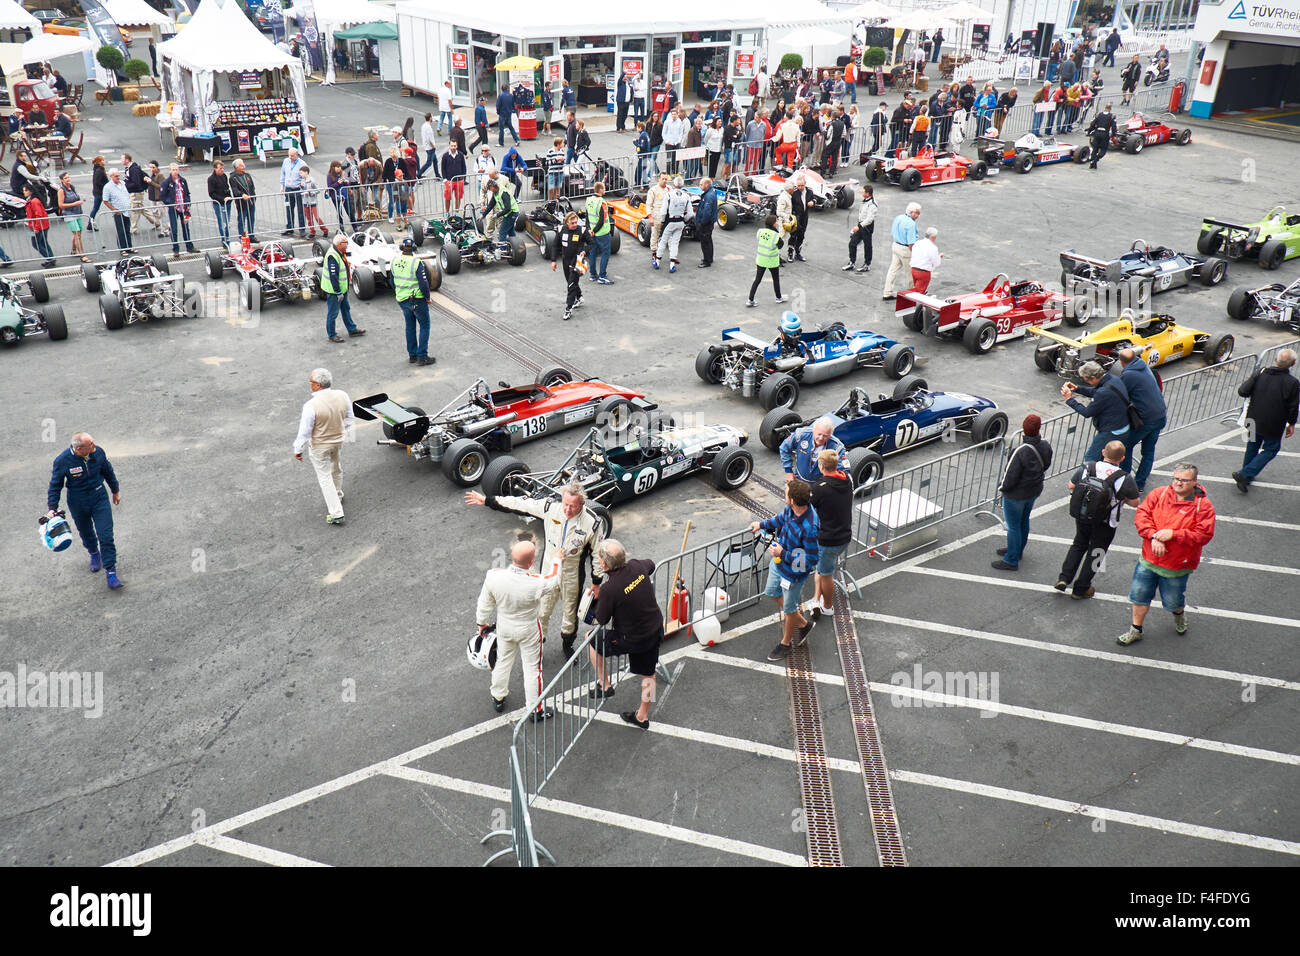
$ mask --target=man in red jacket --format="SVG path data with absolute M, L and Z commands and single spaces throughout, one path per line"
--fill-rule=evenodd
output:
M 1159 589 L 1163 607 L 1173 613 L 1177 635 L 1185 635 L 1188 629 L 1185 617 L 1185 592 L 1188 579 L 1200 561 L 1202 548 L 1213 538 L 1215 527 L 1215 511 L 1204 488 L 1197 483 L 1198 469 L 1190 463 L 1181 463 L 1174 467 L 1171 485 L 1157 489 L 1147 496 L 1135 513 L 1135 524 L 1142 541 L 1142 552 L 1134 571 L 1129 598 L 1132 608 L 1132 623 L 1128 632 L 1115 640 L 1122 645 L 1129 645 L 1143 638 L 1143 623 L 1155 593 Z

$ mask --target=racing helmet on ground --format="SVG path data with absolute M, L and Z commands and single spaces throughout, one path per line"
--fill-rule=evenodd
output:
M 468 662 L 474 667 L 483 670 L 493 670 L 497 659 L 496 632 L 495 624 L 483 630 L 474 632 L 468 640 L 466 650 Z
M 801 330 L 801 321 L 799 317 L 795 312 L 787 310 L 783 314 L 780 325 L 780 329 L 783 334 L 789 336 L 798 335 Z
M 65 550 L 72 544 L 72 533 L 64 514 L 60 512 L 51 517 L 43 516 L 39 519 L 40 534 L 43 545 L 51 551 L 58 552 Z

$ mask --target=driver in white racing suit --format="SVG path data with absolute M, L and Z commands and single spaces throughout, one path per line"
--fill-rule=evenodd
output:
M 664 209 L 665 224 L 658 245 L 654 251 L 652 266 L 658 270 L 660 260 L 667 254 L 669 261 L 669 272 L 675 272 L 679 264 L 679 245 L 687 221 L 693 218 L 694 210 L 690 195 L 683 190 L 683 180 L 680 176 L 673 179 L 673 187 L 668 193 Z
M 561 552 L 566 556 L 561 568 L 561 584 L 559 590 L 552 590 L 542 597 L 540 614 L 543 642 L 549 628 L 549 622 L 557 601 L 562 602 L 561 637 L 565 660 L 571 656 L 578 626 L 577 611 L 584 585 L 584 570 L 603 535 L 603 525 L 586 505 L 585 494 L 579 485 L 571 484 L 562 488 L 560 498 L 537 499 L 519 496 L 487 496 L 478 492 L 466 492 L 465 503 L 471 505 L 485 505 L 496 510 L 538 518 L 544 525 L 545 546 L 540 566 L 547 569 L 559 561 Z M 592 566 L 593 580 L 597 584 L 602 577 Z

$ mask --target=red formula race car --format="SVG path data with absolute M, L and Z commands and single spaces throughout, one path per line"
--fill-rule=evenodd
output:
M 228 251 L 209 250 L 205 255 L 208 275 L 215 280 L 220 280 L 228 269 L 239 275 L 239 293 L 241 305 L 250 311 L 267 303 L 279 301 L 294 303 L 321 294 L 320 275 L 327 247 L 323 241 L 315 240 L 312 245 L 312 257 L 299 258 L 292 243 L 287 240 L 274 240 L 254 246 L 246 236 L 230 244 Z
M 1039 282 L 1028 280 L 1012 282 L 1006 274 L 998 274 L 981 292 L 947 299 L 940 299 L 916 292 L 900 292 L 896 300 L 896 309 L 908 329 L 941 338 L 960 339 L 969 351 L 978 355 L 990 351 L 997 343 L 1023 336 L 1029 327 L 1049 328 L 1059 325 L 1063 320 L 1074 326 L 1083 326 L 1092 315 L 1091 300 L 1085 296 L 1068 297 L 1058 292 L 1048 290 Z
M 596 426 L 605 438 L 621 440 L 655 426 L 648 413 L 658 407 L 641 393 L 595 380 L 573 382 L 570 371 L 558 367 L 541 371 L 532 384 L 513 386 L 503 381 L 494 391 L 481 378 L 432 415 L 417 406 L 403 406 L 382 393 L 353 401 L 355 416 L 363 420 L 380 419 L 386 440 L 378 442 L 403 448 L 412 457 L 438 463 L 446 477 L 463 488 L 479 482 L 492 454 L 512 451 L 518 445 L 568 428 Z
M 989 167 L 984 159 L 971 160 L 952 151 L 938 152 L 926 145 L 916 156 L 907 157 L 903 148 L 898 149 L 895 156 L 878 156 L 868 159 L 865 167 L 868 181 L 894 183 L 909 191 L 925 186 L 968 179 L 979 181 L 987 176 Z
M 1131 119 L 1123 127 L 1118 127 L 1111 141 L 1111 149 L 1121 149 L 1130 154 L 1139 154 L 1146 146 L 1162 144 L 1171 141 L 1180 146 L 1188 144 L 1191 140 L 1191 130 L 1187 128 L 1177 129 L 1163 123 L 1147 121 L 1140 113 L 1134 113 Z

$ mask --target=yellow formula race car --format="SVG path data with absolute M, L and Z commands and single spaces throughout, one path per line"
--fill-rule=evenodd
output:
M 1119 319 L 1078 339 L 1073 339 L 1033 326 L 1025 331 L 1042 339 L 1035 351 L 1034 362 L 1040 370 L 1057 373 L 1064 378 L 1078 380 L 1078 367 L 1088 361 L 1094 361 L 1106 369 L 1116 362 L 1121 349 L 1132 346 L 1152 369 L 1194 354 L 1200 354 L 1208 366 L 1225 362 L 1232 356 L 1235 342 L 1230 333 L 1208 333 L 1181 326 L 1169 315 L 1146 315 L 1138 319 L 1131 310 L 1125 310 Z

